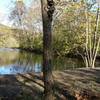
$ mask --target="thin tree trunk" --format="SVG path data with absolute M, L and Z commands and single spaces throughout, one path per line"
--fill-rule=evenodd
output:
M 85 45 L 86 53 L 86 59 L 85 57 L 86 61 L 86 66 L 87 68 L 91 66 L 88 65 L 90 65 L 89 54 L 88 48 L 89 40 L 89 29 L 88 16 L 88 11 L 86 7 L 85 11 L 86 23 L 86 41 Z
M 92 30 L 91 25 L 91 18 L 89 18 L 89 23 L 88 21 L 89 25 L 89 51 L 90 63 L 90 68 L 92 66 L 92 62 L 93 58 L 92 53 L 92 33 L 91 28 Z
M 93 46 L 93 54 L 92 67 L 93 69 L 95 67 L 95 63 L 98 50 L 100 42 L 100 36 L 98 40 L 97 39 L 97 34 L 99 26 L 100 15 L 99 14 L 100 10 L 99 12 L 99 3 L 98 6 L 96 18 L 96 24 L 95 29 L 93 43 L 94 41 Z
M 93 59 L 92 68 L 95 68 L 95 64 L 97 53 L 99 48 L 100 42 L 100 36 L 99 39 L 98 39 L 96 48 L 94 58 Z
M 94 57 L 96 49 L 96 42 L 97 34 L 99 23 L 99 4 L 98 6 L 96 18 L 96 22 L 95 29 L 93 43 L 94 41 L 93 46 L 93 57 Z
M 51 62 L 52 58 L 52 18 L 54 10 L 54 4 L 53 0 L 41 0 L 42 17 L 43 23 L 43 68 L 44 84 L 44 100 L 54 100 L 53 93 L 53 80 L 52 71 L 52 67 L 53 67 Z

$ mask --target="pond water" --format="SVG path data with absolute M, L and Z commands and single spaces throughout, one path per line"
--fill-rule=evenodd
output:
M 42 70 L 42 55 L 40 55 L 36 54 L 23 51 L 21 51 L 18 49 L 1 48 L 0 48 L 0 74 L 13 74 L 22 73 L 33 72 L 40 73 Z M 53 70 L 62 70 L 71 69 L 84 67 L 83 61 L 81 60 L 76 59 L 72 58 L 53 58 Z M 99 60 L 97 63 L 98 67 L 100 65 Z

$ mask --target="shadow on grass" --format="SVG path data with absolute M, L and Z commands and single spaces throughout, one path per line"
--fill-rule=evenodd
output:
M 35 84 L 37 83 L 32 82 L 34 81 L 30 82 L 28 82 L 30 81 L 22 78 L 19 79 L 20 75 L 16 77 L 17 76 L 11 75 L 6 75 L 4 76 L 0 76 L 0 100 L 41 100 L 42 96 L 42 92 L 39 88 L 34 85 Z
M 75 100 L 77 99 L 66 90 L 68 89 L 64 89 L 63 86 L 60 86 L 62 85 L 57 82 L 54 82 L 54 94 L 56 98 L 56 100 Z M 41 92 L 42 94 L 41 96 L 43 97 L 43 89 L 44 87 L 43 82 L 43 78 L 40 74 L 40 77 L 39 75 L 35 75 L 31 73 L 27 74 L 29 75 L 24 75 L 20 74 L 21 77 L 25 79 L 25 81 L 29 82 L 30 81 L 34 83 L 34 85 L 37 85 L 37 89 L 38 87 Z M 42 98 L 40 99 L 42 100 Z M 41 87 L 41 88 L 40 89 L 40 87 Z
M 54 94 L 56 98 L 55 100 L 100 100 L 99 95 L 100 95 L 100 92 L 98 92 L 99 94 L 95 94 L 90 91 L 94 90 L 93 91 L 95 90 L 96 92 L 100 90 L 100 85 L 98 80 L 100 80 L 97 78 L 100 78 L 100 70 L 78 70 L 74 71 L 68 71 L 58 72 L 54 72 L 53 77 L 54 75 Z M 43 76 L 40 74 L 29 73 L 27 74 L 19 74 L 15 76 L 13 75 L 8 75 L 0 76 L 0 100 L 43 100 L 43 90 L 44 92 Z M 92 85 L 89 84 L 92 82 Z

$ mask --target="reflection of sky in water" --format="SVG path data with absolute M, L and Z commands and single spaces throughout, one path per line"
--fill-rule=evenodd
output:
M 0 66 L 0 74 L 13 74 L 22 73 L 33 72 L 37 72 L 35 73 L 41 72 L 41 64 L 36 64 L 33 66 L 26 66 L 14 65 Z
M 24 51 L 20 51 L 16 49 L 13 49 L 4 48 L 0 49 L 0 74 L 12 74 L 23 73 L 34 72 L 38 73 L 42 71 L 42 55 L 38 55 L 33 53 L 29 53 Z M 52 65 L 53 63 L 53 70 L 61 70 L 59 71 L 64 70 L 71 69 L 80 68 L 85 66 L 82 60 L 71 58 L 53 58 L 52 62 L 53 61 Z M 96 63 L 96 67 L 99 67 L 100 65 L 100 61 L 97 61 Z
M 24 73 L 33 72 L 37 72 L 35 73 L 41 72 L 42 68 L 41 70 L 42 66 L 42 58 L 41 60 L 42 56 L 41 55 L 37 55 L 33 53 L 29 53 L 24 51 L 21 51 L 17 49 L 1 48 L 0 49 L 0 74 L 11 74 Z
M 14 51 L 18 52 L 19 50 L 20 49 L 16 49 L 6 48 L 0 48 L 0 52 L 5 51 L 5 52 Z
M 17 49 L 1 48 L 0 51 L 0 74 L 11 74 L 24 73 L 31 72 L 35 72 L 37 73 L 42 71 L 42 55 L 37 55 L 35 54 L 22 51 L 21 52 Z M 53 69 L 56 70 L 62 70 L 71 69 L 69 68 L 73 69 L 79 66 L 82 66 L 82 64 L 78 62 L 76 58 L 75 60 L 73 59 L 68 58 L 64 59 L 66 58 L 62 59 L 61 58 L 59 59 L 53 59 Z

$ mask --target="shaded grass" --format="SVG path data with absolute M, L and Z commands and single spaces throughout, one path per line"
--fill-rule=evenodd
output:
M 84 100 L 100 100 L 100 85 L 99 81 L 100 77 L 100 70 L 94 69 L 79 69 L 77 70 L 69 70 L 61 72 L 59 71 L 53 72 L 54 80 L 54 94 L 56 98 L 55 100 L 77 100 L 77 98 L 85 98 Z M 4 99 L 0 99 L 3 100 L 43 100 L 43 92 L 44 90 L 43 77 L 42 73 L 40 74 L 29 73 L 27 74 L 10 75 L 0 76 L 0 97 Z M 2 92 L 3 91 L 5 92 Z

